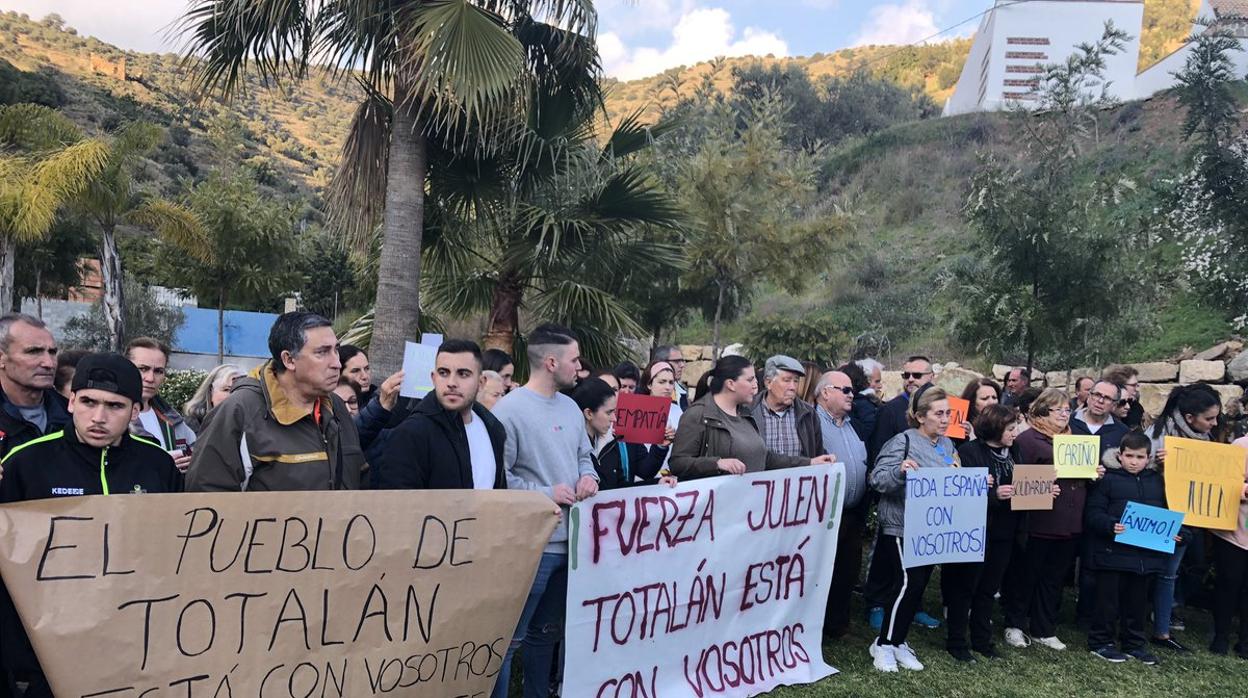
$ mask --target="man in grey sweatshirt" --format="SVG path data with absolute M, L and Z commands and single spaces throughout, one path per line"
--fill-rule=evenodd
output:
M 574 386 L 580 366 L 578 343 L 570 329 L 544 323 L 528 336 L 529 382 L 500 399 L 493 412 L 505 427 L 504 465 L 508 488 L 543 492 L 563 508 L 598 493 L 598 476 L 592 464 L 590 445 L 581 412 L 573 400 L 558 391 Z M 545 550 L 518 625 L 509 646 L 493 692 L 493 698 L 507 698 L 512 658 L 517 647 L 524 644 L 525 696 L 549 696 L 549 678 L 554 649 L 563 632 L 567 588 L 568 536 L 566 512 Z

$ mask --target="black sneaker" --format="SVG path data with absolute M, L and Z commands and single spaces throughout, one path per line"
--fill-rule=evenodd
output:
M 994 649 L 996 648 L 992 645 L 982 648 L 976 648 L 973 650 L 988 659 L 1000 659 L 1004 657 Z
M 965 649 L 947 649 L 948 653 L 956 660 L 959 662 L 968 663 L 976 663 L 976 660 L 969 650 Z
M 1217 637 L 1215 636 L 1209 647 L 1209 651 L 1215 655 L 1224 656 L 1228 654 L 1230 646 L 1229 638 Z
M 1186 630 L 1186 625 L 1184 619 L 1178 615 L 1172 613 L 1170 627 L 1173 630 L 1183 631 Z
M 1149 640 L 1153 645 L 1167 649 L 1175 652 L 1184 653 L 1190 652 L 1189 648 L 1179 642 L 1174 637 L 1164 638 L 1160 638 L 1154 637 Z
M 1144 664 L 1150 666 L 1156 665 L 1160 663 L 1158 658 L 1146 650 L 1142 648 L 1130 651 L 1129 656 Z
M 1113 663 L 1122 663 L 1128 661 L 1128 656 L 1119 651 L 1113 645 L 1108 645 L 1092 651 L 1092 654 L 1106 661 Z

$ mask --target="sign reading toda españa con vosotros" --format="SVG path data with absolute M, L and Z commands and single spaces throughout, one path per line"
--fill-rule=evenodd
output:
M 810 683 L 837 672 L 822 660 L 822 625 L 836 550 L 844 491 L 844 467 L 836 464 L 688 481 L 675 487 L 651 486 L 608 491 L 578 504 L 571 511 L 571 525 L 564 695 L 580 697 L 615 696 L 756 696 L 780 685 Z
M 414 695 L 438 697 L 485 696 L 491 691 L 546 543 L 559 517 L 550 499 L 532 492 L 333 492 L 122 495 L 48 499 L 0 507 L 0 570 L 56 696 L 127 698 L 171 696 L 329 696 Z
M 986 542 L 986 517 L 988 485 L 988 470 L 984 468 L 920 468 L 906 472 L 906 496 L 903 545 L 903 565 L 907 568 L 935 564 L 983 561 Z

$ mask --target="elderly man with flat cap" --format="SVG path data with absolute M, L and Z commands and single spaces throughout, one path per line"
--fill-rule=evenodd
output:
M 180 492 L 183 480 L 170 455 L 158 444 L 130 434 L 129 427 L 141 408 L 143 385 L 139 371 L 131 361 L 118 353 L 90 354 L 80 361 L 71 384 L 70 423 L 63 428 L 13 448 L 3 460 L 3 476 L 0 480 L 0 502 L 7 503 L 68 496 Z M 25 698 L 49 698 L 53 695 L 7 592 L 0 599 L 0 655 L 6 684 L 27 683 Z
M 788 456 L 801 456 L 813 459 L 826 453 L 819 421 L 814 406 L 797 398 L 798 382 L 805 374 L 805 369 L 800 362 L 790 356 L 776 355 L 767 360 L 764 371 L 764 388 L 754 401 L 752 412 L 768 450 Z

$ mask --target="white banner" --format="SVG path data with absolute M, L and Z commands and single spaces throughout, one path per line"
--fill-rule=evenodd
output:
M 836 551 L 844 488 L 844 466 L 835 464 L 689 481 L 676 487 L 652 486 L 604 491 L 572 508 L 563 695 L 589 698 L 625 696 L 755 696 L 781 685 L 812 683 L 837 672 L 822 659 L 822 624 Z

